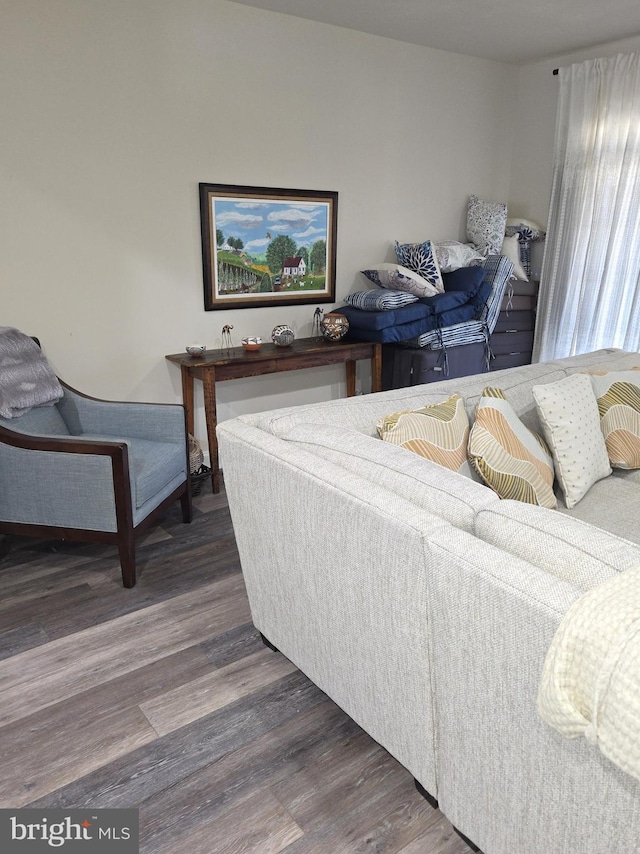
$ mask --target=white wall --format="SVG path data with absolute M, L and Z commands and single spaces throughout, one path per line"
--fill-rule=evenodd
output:
M 233 323 L 235 342 L 252 333 L 268 339 L 275 324 L 288 321 L 301 337 L 310 334 L 313 306 L 204 312 L 197 182 L 338 190 L 337 299 L 365 284 L 358 270 L 374 261 L 393 260 L 392 240 L 462 238 L 468 193 L 501 200 L 507 196 L 517 75 L 511 67 L 375 37 L 217 0 L 0 0 L 0 147 L 1 322 L 39 336 L 55 368 L 69 383 L 97 396 L 146 400 L 181 400 L 179 372 L 163 358 L 195 340 L 219 348 L 223 323 Z M 219 417 L 342 395 L 343 369 L 334 367 L 226 383 L 219 388 Z M 204 435 L 199 389 L 199 435 Z

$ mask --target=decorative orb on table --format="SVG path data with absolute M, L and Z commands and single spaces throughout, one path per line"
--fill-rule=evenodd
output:
M 335 312 L 327 312 L 322 318 L 321 323 L 323 334 L 326 339 L 332 341 L 339 341 L 348 332 L 349 326 L 349 322 L 345 315 Z
M 282 324 L 275 327 L 272 332 L 272 341 L 278 346 L 288 346 L 292 344 L 295 338 L 295 334 L 291 328 L 291 327 L 285 324 Z

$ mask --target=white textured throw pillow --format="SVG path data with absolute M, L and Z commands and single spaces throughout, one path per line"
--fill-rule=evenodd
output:
M 532 392 L 535 399 L 544 435 L 553 456 L 556 475 L 564 493 L 567 509 L 575 506 L 584 496 L 595 482 L 611 474 L 611 469 L 604 438 L 600 426 L 600 419 L 597 402 L 589 376 L 582 374 L 574 374 L 554 383 L 534 386 Z
M 452 240 L 448 240 L 433 244 L 435 254 L 441 273 L 451 272 L 463 267 L 479 264 L 483 262 L 484 257 L 476 248 L 473 244 L 466 244 L 459 241 Z

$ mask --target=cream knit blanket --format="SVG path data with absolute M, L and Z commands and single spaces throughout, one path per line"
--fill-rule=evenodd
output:
M 620 573 L 589 591 L 573 604 L 562 620 L 547 654 L 538 694 L 537 709 L 542 718 L 566 737 L 575 738 L 582 734 L 610 760 L 627 773 L 640 780 L 640 565 Z

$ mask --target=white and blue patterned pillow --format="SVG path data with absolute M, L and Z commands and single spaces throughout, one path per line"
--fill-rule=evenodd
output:
M 395 250 L 398 263 L 414 271 L 433 285 L 437 292 L 444 292 L 444 286 L 438 262 L 432 242 L 428 241 L 417 244 L 401 244 L 395 240 Z
M 507 204 L 490 202 L 471 194 L 468 201 L 467 214 L 467 239 L 474 244 L 483 255 L 499 254 L 505 234 L 507 215 Z
M 438 291 L 432 283 L 413 270 L 399 264 L 383 263 L 374 268 L 361 271 L 369 280 L 380 287 L 395 291 L 401 291 L 420 297 L 434 296 Z
M 361 291 L 346 296 L 345 301 L 347 304 L 365 311 L 382 311 L 389 310 L 405 306 L 418 301 L 418 296 L 410 293 L 390 290 L 378 289 L 373 290 Z
M 533 241 L 545 240 L 545 229 L 537 223 L 529 220 L 518 218 L 509 218 L 506 224 L 506 233 L 511 235 L 517 232 L 526 240 Z
M 528 278 L 531 278 L 532 273 L 531 268 L 531 242 L 534 242 L 545 239 L 545 231 L 535 223 L 527 220 L 508 219 L 505 232 L 507 236 L 518 235 L 519 252 L 519 256 L 521 264 Z

